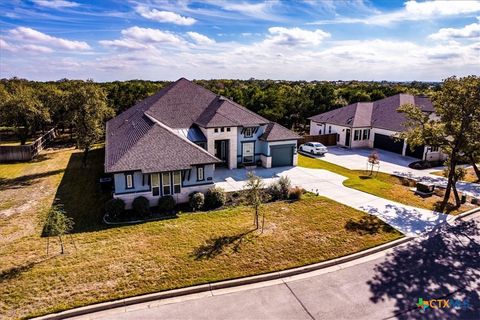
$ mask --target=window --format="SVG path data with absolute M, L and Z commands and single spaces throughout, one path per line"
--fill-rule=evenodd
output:
M 197 168 L 197 181 L 201 181 L 204 180 L 204 167 L 202 166 L 198 167 Z
M 222 127 L 221 130 L 221 132 L 224 132 L 225 128 Z
M 132 189 L 134 188 L 133 175 L 134 174 L 128 173 L 130 174 L 126 174 L 126 189 Z
M 340 135 L 338 134 L 336 134 L 336 140 L 338 143 L 340 139 Z
M 333 133 L 332 132 L 332 128 L 333 127 L 329 126 L 329 134 Z
M 231 130 L 230 126 L 229 128 L 228 126 L 226 129 L 227 132 L 230 132 Z
M 430 152 L 438 152 L 439 151 L 439 147 L 437 146 L 431 146 L 430 148 Z
M 196 142 L 196 144 L 206 150 L 207 150 L 207 143 L 205 142 Z
M 354 130 L 354 141 L 357 141 L 361 139 L 361 134 L 362 130 Z
M 364 129 L 363 132 L 363 136 L 362 140 L 369 140 L 370 136 L 370 129 Z
M 147 174 L 143 174 L 142 177 L 142 184 L 143 186 L 148 185 L 149 185 L 149 175 Z
M 218 128 L 215 128 L 214 131 L 216 133 L 218 133 Z
M 245 128 L 244 131 L 244 137 L 252 137 L 253 135 L 253 128 Z
M 160 183 L 159 178 L 159 174 L 157 173 L 151 175 L 152 194 L 154 196 L 158 196 L 160 192 L 159 185 Z
M 162 173 L 162 185 L 163 195 L 170 195 L 171 193 L 171 185 L 170 178 L 170 174 L 169 172 L 167 173 Z
M 319 129 L 319 135 L 322 135 L 322 129 Z
M 175 194 L 176 194 L 181 192 L 181 172 L 179 171 L 177 171 L 173 173 L 173 189 Z

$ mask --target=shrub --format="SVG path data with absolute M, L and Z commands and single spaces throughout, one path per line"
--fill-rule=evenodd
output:
M 200 192 L 194 192 L 189 195 L 189 204 L 193 211 L 199 210 L 200 209 L 204 206 L 205 198 L 204 194 Z
M 224 205 L 226 201 L 226 196 L 224 190 L 221 188 L 213 187 L 209 189 L 208 189 L 205 195 L 205 206 L 210 209 L 213 209 L 218 208 Z
M 115 199 L 111 199 L 105 203 L 105 211 L 108 216 L 109 217 L 115 219 L 119 217 L 124 213 L 125 209 L 125 203 L 122 199 L 114 198 Z
M 297 186 L 293 188 L 290 188 L 289 192 L 288 197 L 290 200 L 299 200 L 301 199 L 304 192 L 305 191 L 301 188 Z
M 142 196 L 138 196 L 140 197 L 135 198 L 132 204 L 132 207 L 134 211 L 137 215 L 141 217 L 145 217 L 149 215 L 150 213 L 150 207 L 149 200 Z
M 275 181 L 271 183 L 266 190 L 266 192 L 269 196 L 270 200 L 273 201 L 279 200 L 283 198 L 283 194 L 279 184 L 278 181 Z
M 167 195 L 160 198 L 158 202 L 158 207 L 159 211 L 164 212 L 171 212 L 175 209 L 176 203 L 175 199 L 171 195 Z
M 289 194 L 289 191 L 291 187 L 291 180 L 286 176 L 281 176 L 278 182 L 282 196 L 282 199 L 287 199 Z

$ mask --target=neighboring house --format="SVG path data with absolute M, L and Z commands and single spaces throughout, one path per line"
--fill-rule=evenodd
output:
M 337 133 L 337 144 L 350 148 L 361 147 L 377 148 L 386 150 L 400 154 L 426 160 L 443 160 L 445 156 L 438 148 L 426 146 L 421 146 L 417 147 L 412 151 L 407 141 L 392 138 L 406 129 L 404 125 L 407 119 L 404 114 L 397 111 L 400 106 L 406 104 L 413 104 L 419 107 L 431 117 L 435 117 L 434 109 L 431 102 L 427 97 L 421 96 L 415 96 L 408 94 L 398 94 L 373 102 L 360 102 L 314 116 L 309 118 L 310 122 L 310 135 L 319 135 L 333 133 Z
M 172 194 L 178 202 L 185 202 L 192 191 L 205 191 L 214 184 L 215 168 L 222 166 L 233 170 L 240 165 L 261 165 L 265 167 L 286 166 L 296 165 L 297 161 L 296 147 L 299 136 L 281 125 L 271 122 L 238 104 L 185 79 L 181 78 L 107 122 L 106 137 L 105 172 L 114 175 L 114 197 L 123 199 L 129 208 L 133 199 L 141 195 L 148 198 L 152 206 L 156 205 L 159 197 Z

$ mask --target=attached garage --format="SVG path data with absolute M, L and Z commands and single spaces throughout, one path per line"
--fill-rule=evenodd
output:
M 291 166 L 293 165 L 294 150 L 295 146 L 293 145 L 276 145 L 274 146 L 270 146 L 270 150 L 272 159 L 271 162 L 272 167 Z
M 382 149 L 385 150 L 396 153 L 401 154 L 403 149 L 404 141 L 402 140 L 395 139 L 390 136 L 381 134 L 375 133 L 374 138 L 374 148 Z
M 415 147 L 413 151 L 411 150 L 409 145 L 407 145 L 406 154 L 406 156 L 414 157 L 415 158 L 422 159 L 423 161 L 425 147 L 424 145 Z

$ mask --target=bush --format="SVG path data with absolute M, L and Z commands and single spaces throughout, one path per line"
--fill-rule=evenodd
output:
M 288 199 L 293 200 L 299 200 L 301 199 L 304 192 L 305 191 L 301 188 L 297 186 L 298 187 L 291 188 L 289 189 L 288 198 Z
M 175 199 L 171 195 L 167 195 L 160 198 L 158 202 L 158 207 L 159 211 L 164 212 L 171 212 L 175 209 L 176 203 Z
M 226 196 L 224 190 L 221 188 L 211 187 L 213 188 L 208 189 L 205 195 L 205 206 L 209 209 L 215 209 L 220 207 L 224 205 L 226 201 Z
M 132 207 L 134 211 L 138 216 L 143 217 L 150 215 L 150 207 L 149 200 L 142 196 L 138 196 L 140 197 L 135 198 L 132 204 Z
M 196 191 L 198 192 L 194 192 L 189 195 L 189 204 L 193 211 L 199 210 L 200 209 L 204 206 L 205 198 L 204 194 L 200 192 Z
M 109 217 L 115 219 L 119 217 L 124 213 L 125 209 L 125 203 L 122 199 L 114 198 L 115 199 L 111 199 L 105 203 L 105 211 L 108 216 Z
M 285 176 L 281 176 L 280 179 L 270 184 L 266 191 L 267 193 L 270 197 L 270 199 L 274 201 L 279 200 L 287 199 L 289 194 L 289 191 L 291 187 L 291 182 L 289 178 Z

